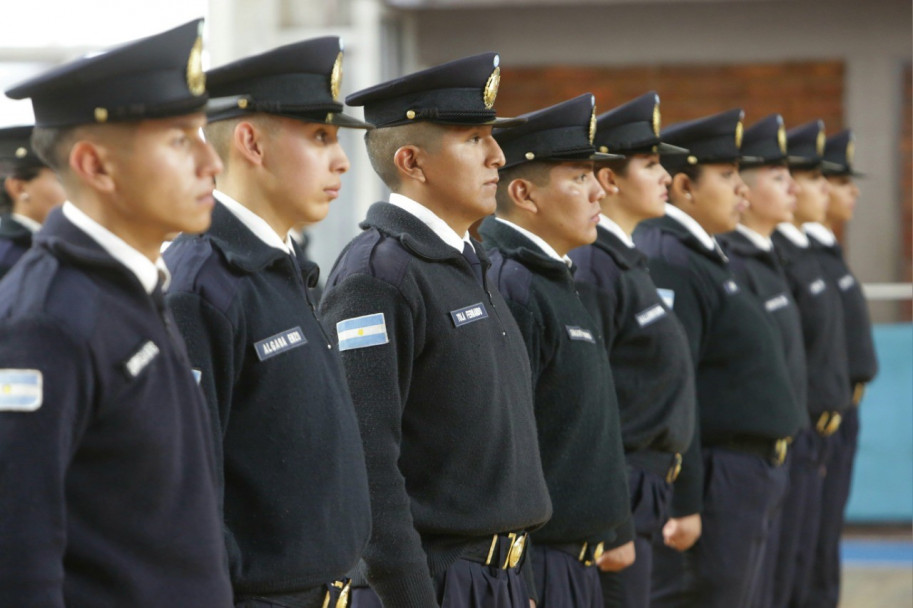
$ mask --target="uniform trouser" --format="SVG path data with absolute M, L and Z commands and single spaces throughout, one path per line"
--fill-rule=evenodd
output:
M 564 551 L 540 544 L 532 544 L 531 556 L 539 601 L 538 608 L 602 608 L 603 600 L 597 567 L 593 564 L 586 566 L 578 558 Z
M 675 607 L 704 608 L 748 608 L 757 586 L 773 515 L 785 492 L 788 481 L 786 466 L 775 466 L 757 455 L 716 447 L 703 448 L 705 486 L 702 516 L 702 536 L 692 548 L 681 554 L 657 543 L 654 548 L 654 590 L 651 604 L 653 608 Z
M 291 594 L 271 595 L 264 595 L 236 598 L 235 608 L 323 608 L 327 599 L 328 593 L 330 599 L 328 604 L 331 608 L 335 606 L 341 591 L 339 587 L 327 586 L 307 590 Z
M 765 603 L 752 604 L 756 607 L 767 606 L 778 608 L 794 607 L 807 596 L 813 554 L 817 543 L 824 461 L 826 454 L 826 440 L 812 428 L 799 430 L 789 452 L 788 465 L 790 480 L 783 507 L 776 523 L 776 530 L 769 546 L 765 567 L 772 577 L 768 591 L 757 596 Z
M 668 510 L 671 497 L 671 486 L 661 476 L 637 467 L 628 466 L 629 486 L 631 497 L 631 508 L 635 529 L 635 563 L 620 572 L 600 572 L 605 608 L 649 608 L 653 567 L 653 547 L 656 542 L 662 542 L 662 528 L 668 518 Z
M 442 574 L 436 577 L 434 582 L 441 608 L 529 608 L 529 593 L 518 568 L 503 569 L 459 558 Z M 382 604 L 373 590 L 367 587 L 352 588 L 350 608 L 382 608 Z
M 827 474 L 824 479 L 820 520 L 820 528 L 807 601 L 804 605 L 808 608 L 834 608 L 838 605 L 840 590 L 840 567 L 839 546 L 844 520 L 844 514 L 849 495 L 853 466 L 857 449 L 859 428 L 858 408 L 852 407 L 844 413 L 844 418 L 838 431 L 829 438 L 829 451 L 826 463 Z

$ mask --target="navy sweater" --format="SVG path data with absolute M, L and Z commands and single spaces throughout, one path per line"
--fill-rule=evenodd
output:
M 496 533 L 540 527 L 552 515 L 537 446 L 529 363 L 522 335 L 495 285 L 480 286 L 467 260 L 411 214 L 385 202 L 370 207 L 362 232 L 344 249 L 328 279 L 320 310 L 331 328 L 340 322 L 370 315 L 385 332 L 379 344 L 343 351 L 343 360 L 360 424 L 368 468 L 373 524 L 371 540 L 364 554 L 369 581 L 386 606 L 426 608 L 437 604 L 431 576 L 441 573 L 461 555 L 465 543 Z M 474 243 L 484 270 L 489 263 L 479 244 Z
M 696 370 L 696 381 L 699 433 L 686 454 L 682 477 L 677 481 L 672 508 L 673 516 L 683 516 L 701 509 L 702 475 L 684 474 L 687 467 L 700 468 L 700 445 L 713 446 L 740 436 L 775 439 L 793 436 L 801 424 L 795 403 L 779 332 L 760 302 L 737 282 L 722 251 L 708 249 L 680 223 L 670 216 L 642 222 L 634 234 L 636 244 L 649 257 L 649 268 L 657 287 L 669 290 L 673 299 L 673 309 L 685 328 Z
M 531 241 L 513 228 L 490 217 L 483 222 L 479 230 L 492 262 L 487 275 L 503 294 L 525 340 L 531 366 L 539 449 L 554 511 L 551 520 L 532 536 L 537 543 L 601 542 L 622 544 L 633 539 L 633 527 L 630 521 L 627 475 L 621 442 L 618 405 L 602 329 L 584 305 L 576 291 L 571 271 L 566 264 L 549 257 Z
M 229 561 L 233 585 L 238 595 L 285 594 L 320 586 L 341 578 L 355 566 L 370 534 L 370 508 L 365 467 L 357 423 L 338 353 L 315 314 L 305 282 L 316 281 L 317 266 L 308 262 L 304 273 L 295 258 L 264 243 L 218 202 L 210 229 L 204 235 L 179 237 L 164 254 L 174 276 L 168 299 L 188 346 L 192 364 L 198 371 L 214 423 L 213 436 L 222 467 L 220 477 Z
M 202 394 L 194 380 L 182 342 L 169 315 L 145 291 L 135 276 L 55 209 L 30 250 L 0 284 L 0 369 L 16 368 L 28 370 L 20 380 L 36 380 L 42 391 L 37 410 L 12 412 L 6 399 L 0 398 L 0 606 L 81 607 L 227 607 L 233 605 L 218 511 L 210 423 Z

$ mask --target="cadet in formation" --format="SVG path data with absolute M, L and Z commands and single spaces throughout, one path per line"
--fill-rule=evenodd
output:
M 170 232 L 206 230 L 210 222 L 213 177 L 222 169 L 217 155 L 200 137 L 207 97 L 201 65 L 200 20 L 172 30 L 61 66 L 6 91 L 14 99 L 31 98 L 37 125 L 32 140 L 35 150 L 59 175 L 70 201 L 51 213 L 33 245 L 0 285 L 0 464 L 4 490 L 0 495 L 0 605 L 64 607 L 127 606 L 157 608 L 163 606 L 224 608 L 232 605 L 231 588 L 225 568 L 209 419 L 202 394 L 194 380 L 183 342 L 161 297 L 170 279 L 158 251 Z
M 778 330 L 760 302 L 737 282 L 725 257 L 712 235 L 730 231 L 736 226 L 746 188 L 738 173 L 742 128 L 742 111 L 737 109 L 673 126 L 662 131 L 663 141 L 689 149 L 689 154 L 664 156 L 661 161 L 673 177 L 665 217 L 642 222 L 633 235 L 636 244 L 650 257 L 650 272 L 659 288 L 666 289 L 671 306 L 686 329 L 695 370 L 699 426 L 682 466 L 702 467 L 702 474 L 679 478 L 673 494 L 673 514 L 701 513 L 702 538 L 682 555 L 665 546 L 656 547 L 654 606 L 748 607 L 755 591 L 770 522 L 788 481 L 784 463 L 788 440 L 798 430 L 799 422 Z
M 786 465 L 789 471 L 789 485 L 782 501 L 777 502 L 760 576 L 751 605 L 755 608 L 774 606 L 774 595 L 781 595 L 784 588 L 790 588 L 797 566 L 796 553 L 803 526 L 807 520 L 807 498 L 820 484 L 819 467 L 815 456 L 818 452 L 818 433 L 809 427 L 806 410 L 807 374 L 801 323 L 798 308 L 770 237 L 779 223 L 791 221 L 796 203 L 796 186 L 787 166 L 787 139 L 782 117 L 774 113 L 745 130 L 741 150 L 740 176 L 747 185 L 746 204 L 735 231 L 723 234 L 718 239 L 740 284 L 762 302 L 764 309 L 778 329 L 788 370 L 797 415 L 801 425 L 791 444 Z
M 64 202 L 66 197 L 59 179 L 54 172 L 40 159 L 31 146 L 30 139 L 33 129 L 30 125 L 0 129 L 0 174 L 6 177 L 0 179 L 0 199 L 7 199 L 9 211 L 0 217 L 0 278 L 2 278 L 32 245 L 33 236 L 40 228 L 50 211 Z
M 316 314 L 309 290 L 317 281 L 318 267 L 304 258 L 288 232 L 299 223 L 315 224 L 325 217 L 350 164 L 338 140 L 339 127 L 365 128 L 369 125 L 345 115 L 338 100 L 343 53 L 339 38 L 327 37 L 292 44 L 222 66 L 207 73 L 211 94 L 218 97 L 204 132 L 224 161 L 225 169 L 217 178 L 212 226 L 202 236 L 181 235 L 164 254 L 174 274 L 167 301 L 184 336 L 213 420 L 212 432 L 219 468 L 229 569 L 237 607 L 276 606 L 315 608 L 346 605 L 346 574 L 355 567 L 370 534 L 370 508 L 364 459 L 356 418 L 337 349 Z
M 523 116 L 528 123 L 514 128 L 496 130 L 495 137 L 507 159 L 499 174 L 496 217 L 485 218 L 479 230 L 492 262 L 487 278 L 499 288 L 519 326 L 530 359 L 539 449 L 553 507 L 551 520 L 532 534 L 532 559 L 539 607 L 603 608 L 604 602 L 598 573 L 600 568 L 615 570 L 629 566 L 635 558 L 614 380 L 605 347 L 605 333 L 576 290 L 569 250 L 594 241 L 600 200 L 605 194 L 593 175 L 593 162 L 614 157 L 596 152 L 592 145 L 596 102 L 590 93 Z
M 494 211 L 499 169 L 506 160 L 492 134 L 492 126 L 512 124 L 496 117 L 494 106 L 500 75 L 498 54 L 489 53 L 461 59 L 383 83 L 348 96 L 347 104 L 364 106 L 366 120 L 378 127 L 365 135 L 371 164 L 393 194 L 369 208 L 362 233 L 344 248 L 328 280 L 320 309 L 338 343 L 361 427 L 370 487 L 373 530 L 364 555 L 364 576 L 378 597 L 366 588 L 353 589 L 353 607 L 384 605 L 400 608 L 440 606 L 528 607 L 532 567 L 526 556 L 526 535 L 550 519 L 551 506 L 538 451 L 530 369 L 524 339 L 497 287 L 484 276 L 490 262 L 478 243 L 468 236 L 468 227 Z
M 615 377 L 630 492 L 636 554 L 634 565 L 617 573 L 605 572 L 601 575 L 606 606 L 645 608 L 650 605 L 653 543 L 664 542 L 680 551 L 690 548 L 700 535 L 700 514 L 685 514 L 683 518 L 670 517 L 669 507 L 673 484 L 682 470 L 682 457 L 693 436 L 695 420 L 694 372 L 685 329 L 662 298 L 648 271 L 646 256 L 636 249 L 630 235 L 642 220 L 664 216 L 670 176 L 660 162 L 660 155 L 688 153 L 686 149 L 661 142 L 659 96 L 650 92 L 597 117 L 594 143 L 598 151 L 624 154 L 624 159 L 597 162 L 595 175 L 607 195 L 601 200 L 596 242 L 569 252 L 576 265 L 575 279 L 582 293 L 592 293 L 595 314 L 604 328 L 610 362 Z M 692 467 L 685 474 L 700 473 Z
M 853 168 L 854 142 L 852 131 L 844 131 L 827 139 L 822 170 L 829 184 L 829 200 L 823 222 L 806 223 L 803 227 L 809 239 L 811 250 L 818 259 L 829 288 L 838 293 L 843 307 L 848 371 L 852 398 L 850 407 L 844 410 L 842 424 L 830 439 L 830 449 L 826 462 L 827 475 L 823 486 L 821 522 L 814 559 L 808 605 L 813 608 L 836 608 L 839 600 L 840 582 L 839 542 L 850 485 L 859 432 L 859 406 L 867 383 L 875 377 L 878 367 L 868 310 L 861 286 L 847 265 L 833 230 L 852 219 L 859 191 L 854 179 L 860 176 Z

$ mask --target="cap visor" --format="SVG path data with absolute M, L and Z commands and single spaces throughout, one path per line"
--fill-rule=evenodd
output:
M 589 156 L 589 160 L 594 161 L 602 161 L 621 160 L 626 158 L 626 156 L 622 154 L 605 153 L 601 152 L 596 152 Z
M 688 154 L 691 152 L 688 149 L 663 142 L 660 142 L 657 146 L 657 153 L 661 155 Z
M 494 120 L 485 122 L 480 124 L 489 125 L 498 128 L 510 128 L 519 126 L 524 124 L 527 122 L 527 118 L 517 117 L 504 117 L 502 118 L 495 118 Z

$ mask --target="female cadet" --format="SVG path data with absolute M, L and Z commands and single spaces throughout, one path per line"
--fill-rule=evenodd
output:
M 737 283 L 726 258 L 711 235 L 730 231 L 736 226 L 745 188 L 738 171 L 742 130 L 742 111 L 737 109 L 670 127 L 661 133 L 663 141 L 688 148 L 691 154 L 663 157 L 663 163 L 673 176 L 665 217 L 643 222 L 634 233 L 635 241 L 650 259 L 649 267 L 657 287 L 667 290 L 667 297 L 686 330 L 694 363 L 699 426 L 682 466 L 703 467 L 704 483 L 698 474 L 678 480 L 673 497 L 673 512 L 681 515 L 701 513 L 703 537 L 682 556 L 660 546 L 655 553 L 656 567 L 664 578 L 654 590 L 653 606 L 687 606 L 739 608 L 748 606 L 756 583 L 774 502 L 788 480 L 783 464 L 788 440 L 800 426 L 777 328 L 759 301 Z
M 859 428 L 858 407 L 866 384 L 876 375 L 878 367 L 866 302 L 860 285 L 846 264 L 842 250 L 832 230 L 852 218 L 859 191 L 853 178 L 860 175 L 853 170 L 853 136 L 851 131 L 844 131 L 826 140 L 824 160 L 834 164 L 822 168 L 830 187 L 828 206 L 823 224 L 809 223 L 804 225 L 812 249 L 820 263 L 829 286 L 838 293 L 843 304 L 847 349 L 849 379 L 852 387 L 852 406 L 845 411 L 839 430 L 834 434 L 826 465 L 828 474 L 824 482 L 819 538 L 814 561 L 809 605 L 815 607 L 836 607 L 839 598 L 840 574 L 838 543 L 843 523 L 843 514 L 848 497 Z
M 600 151 L 626 155 L 624 159 L 598 163 L 596 176 L 607 195 L 600 200 L 601 213 L 595 243 L 570 252 L 577 267 L 575 280 L 596 294 L 595 313 L 606 329 L 607 346 L 616 381 L 631 499 L 636 555 L 635 564 L 620 572 L 601 573 L 606 606 L 649 607 L 653 543 L 660 538 L 667 518 L 673 483 L 681 470 L 681 455 L 687 448 L 694 430 L 694 375 L 687 337 L 680 322 L 664 303 L 647 269 L 647 258 L 635 248 L 630 235 L 641 220 L 662 216 L 671 178 L 660 162 L 660 154 L 688 152 L 660 141 L 659 97 L 652 91 L 598 117 L 594 143 Z M 670 525 L 670 546 L 687 550 L 700 534 L 700 515 L 693 514 Z
M 62 186 L 55 173 L 40 160 L 29 143 L 33 126 L 20 126 L 0 129 L 0 163 L 6 176 L 0 189 L 0 197 L 6 201 L 11 212 L 0 217 L 0 277 L 4 276 L 21 256 L 31 247 L 33 234 L 40 228 L 51 209 L 63 203 L 66 197 Z
M 796 208 L 792 222 L 781 223 L 772 238 L 780 256 L 800 312 L 807 363 L 807 408 L 812 426 L 820 436 L 822 445 L 817 454 L 816 468 L 826 467 L 827 453 L 836 442 L 834 436 L 851 401 L 844 323 L 843 306 L 836 288 L 829 285 L 817 255 L 811 251 L 809 240 L 801 227 L 804 223 L 825 221 L 829 197 L 829 184 L 821 172 L 825 164 L 823 157 L 825 141 L 823 121 L 817 120 L 793 129 L 787 134 L 790 170 L 798 186 Z M 821 512 L 824 507 L 823 480 L 812 494 L 809 488 L 808 503 L 799 533 L 798 547 L 793 565 L 792 581 L 784 581 L 777 593 L 782 594 L 780 605 L 803 605 L 813 597 L 810 582 L 816 547 L 819 541 Z
M 786 135 L 781 115 L 774 114 L 763 119 L 745 131 L 742 151 L 752 159 L 741 163 L 740 174 L 748 187 L 747 206 L 735 231 L 719 236 L 721 244 L 739 281 L 760 300 L 780 331 L 795 401 L 796 411 L 803 424 L 791 447 L 789 462 L 790 482 L 784 501 L 778 507 L 765 555 L 760 581 L 752 601 L 755 608 L 770 606 L 776 592 L 790 585 L 795 566 L 796 540 L 805 517 L 807 488 L 821 487 L 816 456 L 819 450 L 816 432 L 809 430 L 806 411 L 806 364 L 798 309 L 770 238 L 779 223 L 792 220 L 796 199 L 796 186 L 787 167 Z M 776 570 L 778 585 L 773 585 Z

